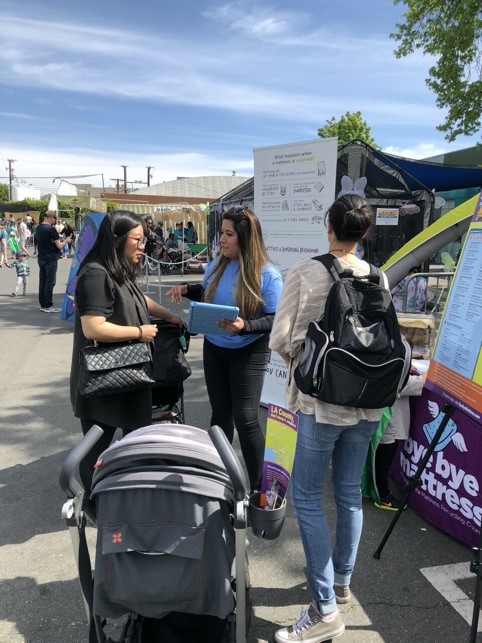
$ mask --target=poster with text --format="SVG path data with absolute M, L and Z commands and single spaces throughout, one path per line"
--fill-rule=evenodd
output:
M 337 158 L 337 138 L 319 139 L 315 140 L 254 149 L 254 208 L 263 228 L 263 235 L 270 258 L 277 266 L 284 277 L 291 266 L 295 263 L 326 252 L 328 247 L 324 218 L 334 198 Z M 284 404 L 287 369 L 282 359 L 274 353 L 267 370 L 262 397 L 263 403 Z
M 398 226 L 399 222 L 399 208 L 386 208 L 376 207 L 376 220 L 375 222 L 376 226 L 389 225 L 394 226 Z
M 433 357 L 428 374 L 427 387 L 441 394 L 447 401 L 463 411 L 478 422 L 482 424 L 482 194 L 481 192 L 465 241 L 448 296 L 437 336 Z
M 471 546 L 478 546 L 482 517 L 482 471 L 480 465 L 482 454 L 482 433 L 477 422 L 461 411 L 456 410 L 438 440 L 424 470 L 421 474 L 420 485 L 416 486 L 409 499 L 409 503 L 421 516 L 449 534 Z M 443 409 L 445 402 L 444 397 L 424 388 L 422 396 L 410 398 L 411 408 L 410 436 L 400 447 L 392 463 L 391 474 L 401 491 L 405 488 L 409 480 L 416 472 L 444 417 Z
M 274 404 L 269 404 L 268 408 L 265 449 L 260 506 L 269 509 L 274 509 L 280 506 L 287 492 L 291 475 L 296 445 L 298 421 L 297 415 L 289 410 Z

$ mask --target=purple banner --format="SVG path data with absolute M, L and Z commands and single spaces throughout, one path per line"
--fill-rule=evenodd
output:
M 409 499 L 409 505 L 424 518 L 447 533 L 470 546 L 478 546 L 482 513 L 481 489 L 482 485 L 482 427 L 463 412 L 456 410 L 439 439 L 425 469 L 421 475 L 421 486 L 415 488 Z M 447 401 L 435 392 L 425 389 L 422 396 L 411 398 L 411 417 L 410 436 L 399 449 L 392 465 L 391 474 L 400 489 L 404 489 L 408 478 L 415 473 L 444 416 L 442 409 Z
M 85 214 L 83 219 L 80 233 L 76 245 L 64 297 L 61 314 L 61 319 L 65 321 L 74 322 L 74 296 L 78 270 L 81 263 L 94 242 L 101 222 L 105 215 L 104 213 L 89 212 Z

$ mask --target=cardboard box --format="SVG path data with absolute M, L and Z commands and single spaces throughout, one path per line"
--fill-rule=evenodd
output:
M 418 359 L 430 359 L 432 355 L 435 331 L 435 317 L 431 314 L 397 313 L 402 337 L 408 341 L 412 347 L 412 357 Z

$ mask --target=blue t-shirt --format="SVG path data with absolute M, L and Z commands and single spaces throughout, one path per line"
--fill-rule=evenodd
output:
M 261 294 L 263 298 L 263 303 L 256 317 L 259 318 L 271 313 L 275 313 L 281 293 L 283 283 L 281 275 L 276 267 L 272 264 L 265 264 L 262 269 L 261 278 Z M 238 261 L 231 260 L 227 266 L 218 284 L 211 303 L 225 305 L 237 306 L 234 295 L 240 270 Z M 240 348 L 257 340 L 263 334 L 251 334 L 243 335 L 235 334 L 230 336 L 210 335 L 205 336 L 210 342 L 220 347 L 233 348 Z M 207 288 L 213 277 L 213 272 L 218 262 L 217 258 L 209 264 L 203 280 L 203 288 Z

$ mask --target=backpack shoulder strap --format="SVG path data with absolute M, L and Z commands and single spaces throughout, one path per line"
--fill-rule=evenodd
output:
M 336 257 L 329 253 L 326 254 L 313 257 L 311 259 L 318 261 L 324 265 L 335 281 L 339 281 L 343 277 L 353 277 L 353 271 L 348 269 L 344 270 Z M 368 277 L 370 281 L 383 287 L 384 283 L 383 274 L 381 270 L 369 263 L 370 269 Z
M 311 258 L 314 260 L 318 261 L 323 264 L 335 281 L 339 281 L 341 278 L 341 276 L 344 271 L 337 259 L 332 254 L 328 253 Z
M 384 280 L 382 271 L 378 268 L 369 263 L 370 267 L 370 271 L 369 275 L 370 281 L 382 287 L 384 287 Z

